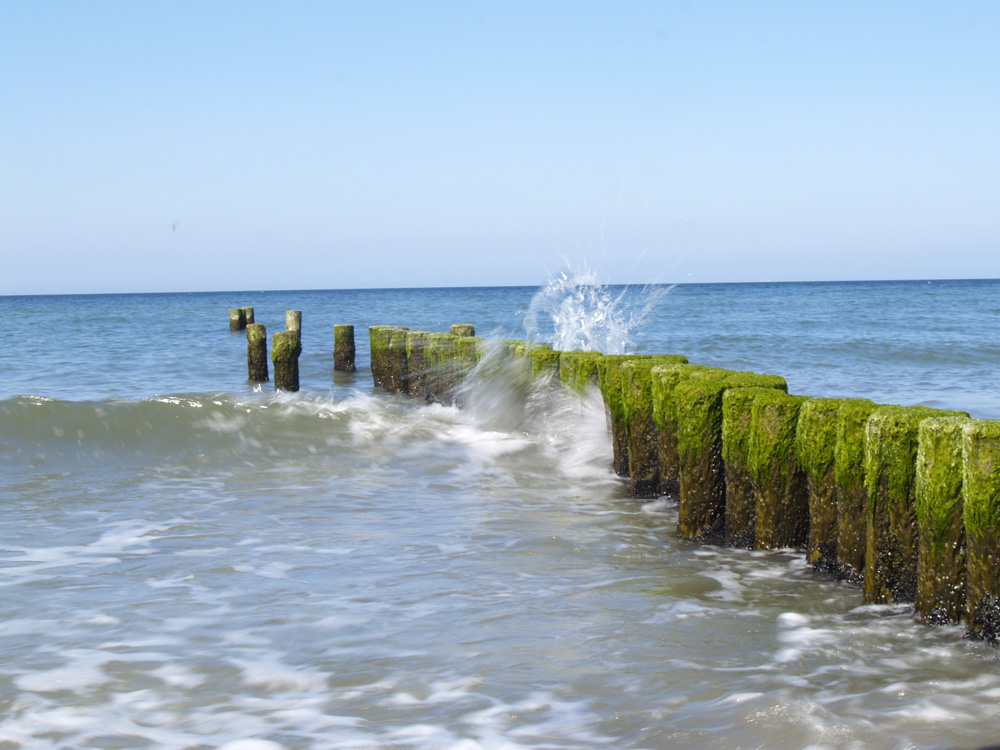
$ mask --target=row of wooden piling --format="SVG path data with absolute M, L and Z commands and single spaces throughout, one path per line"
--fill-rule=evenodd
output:
M 301 353 L 301 311 L 289 309 L 286 313 L 286 331 L 275 333 L 272 339 L 271 359 L 274 366 L 275 388 L 293 392 L 299 390 L 299 375 L 298 360 Z M 254 309 L 250 307 L 230 309 L 230 331 L 246 329 L 248 378 L 252 382 L 267 382 L 269 378 L 267 359 L 267 341 L 265 325 L 254 323 Z M 334 370 L 353 372 L 355 368 L 354 326 L 349 324 L 334 325 Z
M 665 495 L 679 499 L 678 535 L 750 549 L 804 548 L 812 566 L 863 587 L 865 603 L 914 603 L 917 614 L 929 623 L 965 622 L 971 637 L 1000 640 L 1000 421 L 972 419 L 964 412 L 878 404 L 866 399 L 811 398 L 789 393 L 783 377 L 694 365 L 681 355 L 604 355 L 593 352 L 558 352 L 549 346 L 505 341 L 500 350 L 526 361 L 534 378 L 544 374 L 573 392 L 598 387 L 604 399 L 612 435 L 614 471 L 628 479 L 632 496 L 647 498 Z M 369 329 L 373 382 L 391 392 L 451 402 L 465 376 L 482 361 L 487 344 L 468 327 L 454 327 L 450 333 L 434 333 L 395 326 L 374 326 Z

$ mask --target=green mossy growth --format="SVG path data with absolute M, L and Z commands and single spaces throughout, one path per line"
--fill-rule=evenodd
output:
M 244 321 L 247 326 L 255 323 L 254 311 L 254 307 L 244 307 L 242 308 L 244 315 Z
M 458 353 L 458 337 L 451 334 L 434 332 L 427 334 L 424 346 L 424 359 L 426 367 L 426 377 L 425 382 L 428 400 L 449 403 L 453 401 L 455 390 L 459 379 L 456 364 Z
M 750 455 L 751 410 L 755 396 L 767 388 L 728 388 L 723 395 L 722 452 L 726 485 L 725 542 L 731 546 L 752 550 L 756 545 L 756 496 L 749 467 Z
M 836 571 L 838 578 L 859 585 L 863 583 L 867 545 L 868 498 L 864 472 L 865 442 L 864 437 L 866 420 L 878 407 L 874 402 L 866 399 L 843 399 L 838 407 L 834 459 L 834 471 L 837 507 L 837 550 Z
M 837 503 L 835 473 L 835 453 L 837 433 L 837 416 L 841 399 L 815 399 L 804 402 L 800 408 L 795 440 L 795 449 L 799 464 L 806 476 L 809 511 L 809 530 L 806 553 L 807 559 L 815 569 L 831 573 L 836 569 L 837 525 Z
M 463 337 L 475 337 L 475 328 L 473 324 L 453 324 L 450 328 L 450 334 Z
M 919 424 L 926 418 L 948 416 L 969 416 L 958 412 L 949 412 L 923 407 L 881 406 L 870 415 L 865 428 L 865 483 L 868 494 L 868 518 L 864 589 L 866 603 L 894 603 L 913 602 L 916 594 L 919 549 L 915 505 L 915 479 Z
M 721 539 L 724 533 L 726 492 L 724 466 L 722 460 L 722 397 L 728 386 L 724 381 L 705 377 L 685 379 L 673 389 L 677 407 L 677 435 L 680 501 L 678 525 L 678 535 L 685 538 L 708 539 Z
M 560 382 L 564 388 L 581 395 L 585 393 L 589 388 L 599 387 L 599 378 L 598 369 L 600 360 L 604 356 L 601 352 L 585 351 L 560 352 L 559 372 Z
M 626 361 L 643 360 L 656 360 L 656 364 L 678 364 L 687 363 L 687 358 L 680 355 L 607 355 L 598 361 L 599 385 L 609 418 L 614 454 L 613 463 L 615 472 L 622 476 L 629 476 L 628 459 L 628 416 L 625 411 L 625 401 L 623 397 L 621 368 Z
M 352 372 L 356 370 L 355 361 L 356 351 L 355 347 L 354 328 L 353 324 L 334 324 L 334 371 Z
M 382 387 L 388 392 L 398 394 L 409 394 L 406 339 L 408 328 L 393 328 L 387 334 L 386 346 L 383 352 L 384 364 Z
M 301 353 L 300 336 L 295 332 L 277 332 L 272 338 L 272 361 L 274 365 L 274 382 L 277 389 L 294 392 L 299 390 L 298 358 Z
M 805 476 L 799 465 L 795 447 L 795 437 L 801 406 L 807 401 L 806 397 L 789 395 L 776 389 L 768 389 L 754 395 L 751 411 L 748 466 L 754 483 L 756 506 L 756 549 L 769 549 L 804 546 L 808 538 L 809 510 Z
M 531 363 L 532 380 L 547 380 L 553 383 L 558 383 L 559 374 L 560 352 L 548 348 L 532 347 L 527 350 L 526 354 Z
M 251 323 L 247 327 L 246 331 L 247 339 L 248 379 L 257 382 L 264 382 L 269 380 L 267 354 L 266 330 L 264 325 Z
M 430 334 L 426 331 L 416 330 L 405 330 L 405 344 L 409 394 L 416 397 L 426 398 L 428 394 L 428 368 L 425 358 L 425 349 L 427 338 Z
M 963 512 L 967 549 L 966 618 L 967 631 L 970 637 L 996 643 L 1000 637 L 1000 421 L 988 420 L 974 420 L 963 426 Z
M 370 356 L 370 362 L 374 386 L 382 386 L 388 367 L 388 348 L 392 331 L 401 327 L 386 325 L 369 326 Z M 407 330 L 404 326 L 403 330 Z
M 630 482 L 630 494 L 635 497 L 650 498 L 657 496 L 661 489 L 660 472 L 660 455 L 662 443 L 660 432 L 654 420 L 652 374 L 654 368 L 663 364 L 678 364 L 668 355 L 669 359 L 665 360 L 655 357 L 640 359 L 630 359 L 622 363 L 621 368 L 623 412 L 626 423 L 628 462 Z
M 918 614 L 930 623 L 958 623 L 965 613 L 965 531 L 962 518 L 963 442 L 963 426 L 971 420 L 959 417 L 927 418 L 919 424 L 915 484 L 915 509 L 919 532 L 918 577 L 915 607 Z
M 230 330 L 234 332 L 242 330 L 245 328 L 246 324 L 245 311 L 241 308 L 231 308 L 229 311 Z

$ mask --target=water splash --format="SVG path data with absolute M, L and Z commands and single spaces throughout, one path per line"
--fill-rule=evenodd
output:
M 526 338 L 530 341 L 550 340 L 555 349 L 563 351 L 582 350 L 614 354 L 626 353 L 633 342 L 632 336 L 659 300 L 674 287 L 659 286 L 636 289 L 628 286 L 614 287 L 600 282 L 594 272 L 586 270 L 581 272 L 565 271 L 550 279 L 535 295 L 525 316 Z

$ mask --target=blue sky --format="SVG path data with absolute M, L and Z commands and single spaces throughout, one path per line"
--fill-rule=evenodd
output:
M 589 267 L 606 281 L 623 283 L 908 278 L 1000 278 L 1000 3 L 990 2 L 429 2 L 68 2 L 7 0 L 0 8 L 0 294 L 35 293 L 535 284 L 561 269 Z

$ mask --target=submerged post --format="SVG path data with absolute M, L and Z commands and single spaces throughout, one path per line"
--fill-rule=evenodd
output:
M 350 324 L 336 324 L 334 328 L 334 371 L 351 372 L 356 371 L 355 358 L 356 353 L 354 335 L 354 326 Z
M 264 324 L 251 323 L 246 327 L 248 347 L 247 351 L 248 371 L 248 379 L 253 381 L 262 382 L 269 381 L 266 346 L 266 332 Z
M 274 334 L 272 342 L 272 360 L 274 364 L 275 388 L 293 392 L 299 390 L 299 382 L 298 359 L 301 352 L 300 338 L 297 332 L 286 331 Z
M 230 330 L 233 332 L 239 331 L 244 329 L 246 325 L 246 316 L 243 308 L 232 308 L 229 310 Z

